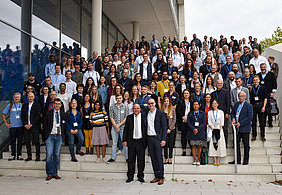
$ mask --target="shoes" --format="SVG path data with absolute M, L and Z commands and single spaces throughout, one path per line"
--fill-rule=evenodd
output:
M 40 161 L 40 156 L 36 156 L 35 162 L 36 160 L 36 162 Z
M 9 158 L 8 161 L 16 160 L 16 157 L 14 156 L 11 157 L 13 158 Z
M 231 161 L 233 162 L 227 162 L 230 164 L 235 164 L 235 161 Z M 241 164 L 241 162 L 237 162 L 237 164 Z
M 126 183 L 129 183 L 133 181 L 133 179 L 128 178 L 126 181 Z
M 97 158 L 95 162 L 96 163 L 101 163 L 103 161 L 99 158 Z
M 93 150 L 95 149 L 91 148 L 90 149 L 90 155 L 94 154 Z
M 52 179 L 52 177 L 51 176 L 47 176 L 45 180 L 48 181 Z
M 168 164 L 168 160 L 165 160 L 164 164 Z
M 256 139 L 256 137 L 254 137 L 250 140 L 253 141 L 257 140 Z
M 72 160 L 70 161 L 74 162 L 78 162 L 78 160 L 74 157 L 70 159 Z
M 52 178 L 59 179 L 61 179 L 61 177 L 57 175 L 53 175 Z
M 149 182 L 151 183 L 155 183 L 159 181 L 161 179 L 155 178 L 151 181 Z
M 273 126 L 272 122 L 270 125 L 269 123 L 269 127 L 273 127 Z
M 168 164 L 172 164 L 172 161 L 170 160 L 169 159 Z
M 163 185 L 164 184 L 164 180 L 162 179 L 160 179 L 158 183 L 158 185 Z
M 262 141 L 266 141 L 266 138 L 264 137 L 261 138 Z
M 104 157 L 101 161 L 103 163 L 107 163 L 107 161 Z
M 217 163 L 213 163 L 214 166 L 217 166 L 219 164 Z
M 197 161 L 193 161 L 192 165 L 197 165 Z
M 248 162 L 243 162 L 243 165 L 248 165 Z
M 18 155 L 17 160 L 25 160 L 21 157 L 23 156 L 19 156 Z
M 86 152 L 85 153 L 86 155 L 89 154 L 89 148 L 86 148 Z
M 126 163 L 128 163 L 128 159 L 127 158 Z
M 196 164 L 198 167 L 200 165 L 200 161 L 197 161 Z
M 183 151 L 182 156 L 186 156 L 186 152 L 184 152 Z
M 142 183 L 144 183 L 146 181 L 142 178 L 138 178 L 138 181 Z
M 29 157 L 25 159 L 26 162 L 29 161 L 33 160 L 31 159 L 33 158 Z
M 81 151 L 77 151 L 76 154 L 80 154 L 78 155 L 83 156 L 84 154 L 85 153 Z
M 112 159 L 110 159 L 107 161 L 108 163 L 115 162 L 115 160 L 111 158 Z
M 217 163 L 217 166 L 220 166 L 221 164 L 222 163 Z
M 120 155 L 121 154 L 121 150 L 118 150 L 117 155 Z

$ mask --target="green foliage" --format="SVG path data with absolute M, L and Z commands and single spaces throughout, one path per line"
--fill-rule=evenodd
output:
M 273 31 L 275 32 L 273 33 L 271 38 L 267 38 L 261 41 L 260 43 L 262 48 L 262 52 L 267 48 L 271 46 L 275 45 L 279 43 L 282 43 L 282 31 L 280 27 L 278 27 L 277 30 Z

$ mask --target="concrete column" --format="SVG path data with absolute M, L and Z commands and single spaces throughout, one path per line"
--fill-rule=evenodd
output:
M 133 39 L 136 41 L 138 41 L 140 37 L 139 32 L 139 23 L 137 22 L 133 22 Z
M 97 51 L 99 56 L 100 54 L 101 56 L 102 40 L 102 0 L 92 0 L 92 31 L 91 38 L 92 36 L 91 43 L 92 53 L 93 51 Z
M 183 0 L 183 4 L 179 4 L 178 6 L 179 18 L 179 36 L 178 34 L 179 41 L 183 40 L 183 39 L 185 35 L 185 11 L 184 6 L 184 2 Z

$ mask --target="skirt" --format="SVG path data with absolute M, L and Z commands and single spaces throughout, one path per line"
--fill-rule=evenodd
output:
M 204 144 L 204 140 L 190 140 L 190 144 L 193 145 L 198 145 L 203 146 Z
M 224 134 L 223 130 L 224 129 L 220 130 L 220 139 L 218 141 L 218 145 L 217 150 L 215 149 L 213 141 L 213 136 L 211 137 L 209 145 L 209 156 L 225 157 L 226 155 L 226 147 Z
M 105 145 L 109 144 L 109 140 L 106 128 L 106 126 L 101 126 L 103 127 L 93 127 L 91 143 L 91 145 Z

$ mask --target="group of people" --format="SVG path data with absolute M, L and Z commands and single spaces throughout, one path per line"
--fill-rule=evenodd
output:
M 2 114 L 4 122 L 10 129 L 12 156 L 11 160 L 23 160 L 21 151 L 23 136 L 27 149 L 27 157 L 25 161 L 32 161 L 31 139 L 36 147 L 36 156 L 35 161 L 40 161 L 40 133 L 46 148 L 46 165 L 47 181 L 53 178 L 60 179 L 58 172 L 59 154 L 64 139 L 69 148 L 72 162 L 77 162 L 76 155 L 93 154 L 95 145 L 97 157 L 96 163 L 113 163 L 123 150 L 128 167 L 127 182 L 133 181 L 135 171 L 136 157 L 138 166 L 138 180 L 144 183 L 145 152 L 147 145 L 155 176 L 151 183 L 156 183 L 160 185 L 164 183 L 164 164 L 172 164 L 173 152 L 176 134 L 181 133 L 182 156 L 187 156 L 186 148 L 188 143 L 194 160 L 192 165 L 200 165 L 200 158 L 203 146 L 209 148 L 209 156 L 214 157 L 214 166 L 220 166 L 220 157 L 225 157 L 228 144 L 228 134 L 231 124 L 237 128 L 237 145 L 243 139 L 244 153 L 243 164 L 247 165 L 249 161 L 249 135 L 252 130 L 252 141 L 256 141 L 257 133 L 257 115 L 260 123 L 261 140 L 266 142 L 265 135 L 266 117 L 271 128 L 272 116 L 269 110 L 268 100 L 274 97 L 277 87 L 276 79 L 279 69 L 272 56 L 267 59 L 260 55 L 260 46 L 256 39 L 249 38 L 249 43 L 244 39 L 237 41 L 232 35 L 230 43 L 222 35 L 219 42 L 212 38 L 200 41 L 194 33 L 192 41 L 188 43 L 186 35 L 182 42 L 178 42 L 176 36 L 167 41 L 165 35 L 162 42 L 158 41 L 153 34 L 151 42 L 146 42 L 144 35 L 139 42 L 125 40 L 121 43 L 116 42 L 110 52 L 108 47 L 100 57 L 95 50 L 92 55 L 87 61 L 78 54 L 69 57 L 63 56 L 61 64 L 57 63 L 54 55 L 49 55 L 49 63 L 45 65 L 45 82 L 43 86 L 35 78 L 34 74 L 30 73 L 22 93 L 14 93 L 13 102 L 7 105 Z M 112 152 L 110 160 L 105 158 L 106 148 L 112 138 Z M 241 163 L 241 154 L 238 148 L 238 163 Z M 80 149 L 85 145 L 85 153 Z M 10 122 L 6 119 L 10 113 Z M 73 146 L 77 140 L 75 151 Z M 164 158 L 162 154 L 164 149 Z

